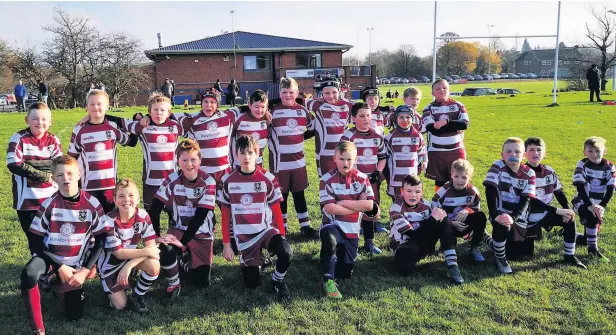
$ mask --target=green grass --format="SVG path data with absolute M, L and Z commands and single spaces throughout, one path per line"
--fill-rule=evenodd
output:
M 147 317 L 128 312 L 111 311 L 98 280 L 88 281 L 86 287 L 86 316 L 78 322 L 65 322 L 55 297 L 43 293 L 43 314 L 49 334 L 79 334 L 93 332 L 113 334 L 468 334 L 616 334 L 616 298 L 616 236 L 614 204 L 609 206 L 599 241 L 601 248 L 615 263 L 605 264 L 589 262 L 589 270 L 581 271 L 561 264 L 562 239 L 551 232 L 537 246 L 535 259 L 528 262 L 512 262 L 513 276 L 500 276 L 495 267 L 492 256 L 484 249 L 488 263 L 480 266 L 471 265 L 467 260 L 468 244 L 460 241 L 457 249 L 466 283 L 461 288 L 448 284 L 443 256 L 432 256 L 422 261 L 420 272 L 407 278 L 400 278 L 393 270 L 392 254 L 388 251 L 376 257 L 360 256 L 352 279 L 340 281 L 339 287 L 345 298 L 339 302 L 322 299 L 318 264 L 309 258 L 319 250 L 319 243 L 299 238 L 296 217 L 290 203 L 290 240 L 296 257 L 286 277 L 294 296 L 293 302 L 287 306 L 275 302 L 267 286 L 251 291 L 244 289 L 238 262 L 228 263 L 218 254 L 214 259 L 212 287 L 201 290 L 184 284 L 181 301 L 169 309 L 158 303 L 164 280 L 159 279 L 148 298 L 152 311 Z M 591 135 L 604 136 L 608 142 L 608 159 L 616 160 L 611 151 L 616 145 L 616 107 L 587 103 L 587 93 L 559 93 L 560 107 L 546 108 L 551 101 L 549 84 L 543 93 L 514 96 L 468 97 L 461 98 L 470 113 L 471 125 L 465 136 L 469 158 L 476 168 L 474 184 L 483 192 L 482 181 L 490 165 L 498 158 L 502 141 L 508 136 L 541 136 L 547 141 L 548 155 L 544 162 L 554 167 L 561 177 L 569 200 L 574 192 L 571 183 L 575 164 L 582 156 L 582 140 Z M 19 290 L 19 274 L 28 257 L 26 242 L 11 204 L 10 175 L 6 168 L 0 171 L 0 204 L 0 313 L 3 323 L 1 334 L 27 334 L 28 327 Z M 119 176 L 141 181 L 141 149 L 137 148 L 119 148 Z M 66 151 L 73 125 L 84 114 L 84 110 L 54 111 L 53 133 L 59 136 Z M 318 201 L 317 178 L 313 158 L 313 143 L 311 139 L 307 145 L 310 185 L 307 194 L 313 227 L 320 219 Z M 0 119 L 0 137 L 5 148 L 12 133 L 24 127 L 23 114 L 1 114 Z M 388 237 L 378 234 L 376 243 L 385 251 Z M 433 183 L 426 180 L 425 189 L 427 199 L 433 195 Z M 120 115 L 128 116 L 145 108 L 126 108 Z M 589 261 L 586 251 L 582 246 L 577 253 L 584 263 Z M 386 222 L 390 200 L 382 196 Z M 534 82 L 522 91 L 540 91 Z M 423 106 L 428 102 L 429 90 L 424 90 Z M 271 268 L 262 276 L 265 284 L 271 274 Z M 390 103 L 401 104 L 399 99 Z

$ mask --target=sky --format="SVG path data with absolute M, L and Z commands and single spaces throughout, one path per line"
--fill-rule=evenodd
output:
M 51 34 L 43 30 L 43 26 L 53 24 L 53 6 L 61 6 L 65 11 L 78 15 L 84 15 L 102 32 L 126 32 L 142 40 L 144 50 L 158 47 L 156 33 L 161 32 L 165 46 L 196 40 L 232 30 L 231 10 L 235 10 L 233 26 L 235 30 L 353 45 L 348 54 L 364 57 L 370 50 L 395 49 L 402 44 L 412 44 L 421 56 L 432 54 L 434 2 L 421 1 L 413 2 L 359 1 L 345 2 L 327 1 L 296 2 L 292 1 L 278 2 L 179 2 L 166 1 L 162 2 L 0 2 L 1 13 L 22 13 L 18 15 L 2 15 L 0 22 L 0 36 L 14 46 L 42 48 L 43 41 L 51 38 Z M 488 36 L 488 25 L 495 25 L 490 30 L 491 36 L 522 35 L 552 35 L 556 34 L 557 12 L 557 2 L 497 1 L 476 2 L 438 1 L 437 35 L 451 31 L 463 36 Z M 561 41 L 568 45 L 578 44 L 584 41 L 585 23 L 595 24 L 587 9 L 593 6 L 602 11 L 602 2 L 563 1 L 561 7 Z M 528 38 L 531 46 L 554 47 L 556 38 Z M 516 39 L 502 39 L 506 47 L 514 47 Z M 605 2 L 608 9 L 616 9 L 616 5 Z M 373 28 L 370 43 L 367 28 Z M 524 39 L 518 39 L 517 44 L 520 49 Z

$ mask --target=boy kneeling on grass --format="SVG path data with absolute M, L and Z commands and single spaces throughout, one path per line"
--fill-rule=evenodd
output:
M 402 182 L 402 195 L 396 199 L 390 208 L 391 231 L 390 236 L 390 245 L 394 253 L 394 260 L 397 271 L 404 276 L 410 275 L 414 270 L 417 263 L 435 250 L 436 242 L 440 240 L 451 281 L 461 285 L 464 281 L 457 264 L 457 257 L 454 245 L 454 238 L 452 234 L 452 228 L 446 213 L 442 208 L 431 208 L 430 202 L 423 198 L 423 184 L 418 176 L 408 175 Z
M 101 204 L 95 197 L 84 191 L 79 189 L 80 172 L 77 160 L 67 155 L 54 158 L 51 165 L 52 178 L 58 184 L 59 190 L 43 202 L 31 224 L 29 231 L 35 234 L 34 247 L 34 255 L 24 268 L 20 278 L 22 295 L 32 332 L 36 334 L 46 334 L 42 317 L 41 298 L 38 283 L 39 278 L 53 271 L 59 279 L 51 285 L 59 299 L 67 320 L 71 321 L 81 319 L 84 311 L 84 292 L 82 285 L 103 249 L 106 239 L 113 239 L 111 224 L 106 221 Z M 94 246 L 89 249 L 90 239 L 93 235 L 95 239 Z
M 131 301 L 132 310 L 146 314 L 149 310 L 145 302 L 145 295 L 152 284 L 158 277 L 160 271 L 159 250 L 155 242 L 156 234 L 147 212 L 143 209 L 136 208 L 140 200 L 139 193 L 136 183 L 130 179 L 124 179 L 115 184 L 114 197 L 116 208 L 107 214 L 108 221 L 113 225 L 114 238 L 107 240 L 104 251 L 98 259 L 99 276 L 104 290 L 107 294 L 111 305 L 114 309 L 121 310 L 127 306 L 128 300 L 126 291 L 129 287 L 129 276 L 134 268 L 142 271 L 138 281 L 133 290 Z M 144 240 L 144 248 L 136 249 L 140 240 Z
M 279 204 L 283 199 L 281 191 L 275 176 L 260 166 L 256 165 L 256 161 L 259 156 L 259 146 L 257 140 L 250 135 L 242 135 L 236 141 L 236 155 L 239 167 L 222 177 L 222 188 L 218 196 L 222 212 L 223 256 L 228 261 L 233 261 L 234 255 L 230 242 L 230 223 L 233 223 L 233 237 L 236 241 L 240 256 L 240 260 L 245 286 L 252 289 L 260 285 L 260 270 L 262 249 L 266 249 L 271 255 L 275 255 L 277 259 L 272 278 L 272 286 L 278 300 L 286 301 L 290 300 L 290 293 L 288 287 L 283 281 L 293 257 L 290 244 L 285 238 L 284 222 Z

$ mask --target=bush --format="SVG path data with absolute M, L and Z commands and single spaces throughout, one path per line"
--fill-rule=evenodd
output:
M 568 83 L 568 89 L 571 91 L 583 91 L 588 90 L 588 85 L 586 80 L 580 79 L 576 79 L 574 80 L 570 80 Z

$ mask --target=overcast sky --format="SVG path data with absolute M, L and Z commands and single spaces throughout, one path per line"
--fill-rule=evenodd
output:
M 292 2 L 168 2 L 2 2 L 0 6 L 2 14 L 0 21 L 0 37 L 17 46 L 32 46 L 41 47 L 43 41 L 50 38 L 50 34 L 42 29 L 43 25 L 52 24 L 53 7 L 59 5 L 67 11 L 87 16 L 102 32 L 123 31 L 129 33 L 142 40 L 145 49 L 157 48 L 156 32 L 162 33 L 164 45 L 176 44 L 219 34 L 223 31 L 231 31 L 232 27 L 230 11 L 235 10 L 234 28 L 237 30 L 354 45 L 349 54 L 367 55 L 369 46 L 367 27 L 375 28 L 372 32 L 372 52 L 383 48 L 394 49 L 401 44 L 413 44 L 421 55 L 431 54 L 433 29 L 434 2 Z M 488 25 L 493 24 L 491 35 L 540 35 L 556 33 L 557 2 L 493 2 L 449 2 L 439 1 L 438 6 L 437 35 L 451 31 L 463 36 L 488 36 Z M 602 2 L 574 2 L 564 1 L 561 6 L 561 40 L 568 44 L 584 41 L 585 24 L 594 22 L 586 9 L 594 6 L 601 11 Z M 529 38 L 530 46 L 554 47 L 555 38 Z M 514 46 L 515 39 L 505 39 L 506 46 Z M 616 5 L 606 2 L 607 8 L 616 9 Z M 517 41 L 521 48 L 523 39 Z

